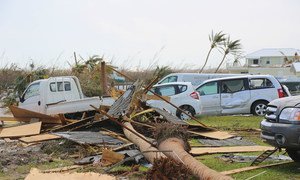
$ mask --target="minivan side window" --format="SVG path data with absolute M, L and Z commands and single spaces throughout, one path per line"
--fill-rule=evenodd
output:
M 221 86 L 221 93 L 234 93 L 240 91 L 246 90 L 247 88 L 245 86 L 245 79 L 234 79 L 232 80 L 226 80 L 222 81 Z
M 39 95 L 40 95 L 39 89 L 40 85 L 40 83 L 36 83 L 31 85 L 30 85 L 26 91 L 24 95 L 24 100 L 29 99 L 27 98 L 33 97 Z
M 173 82 L 177 82 L 177 76 L 171 76 L 165 79 L 161 82 L 160 83 L 160 84 L 165 83 Z
M 274 88 L 274 85 L 273 84 L 269 79 L 265 78 L 256 78 L 254 79 L 250 79 L 249 81 L 250 89 L 257 89 L 270 88 Z
M 211 95 L 220 93 L 218 91 L 218 83 L 216 82 L 209 82 L 207 83 L 196 89 L 196 91 L 201 95 L 199 96 L 207 95 Z

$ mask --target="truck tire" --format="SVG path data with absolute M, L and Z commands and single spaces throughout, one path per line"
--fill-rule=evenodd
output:
M 263 116 L 265 115 L 268 102 L 266 101 L 257 101 L 253 103 L 251 107 L 251 113 L 256 116 Z
M 286 149 L 286 150 L 288 154 L 293 160 L 293 161 L 298 162 L 300 162 L 300 150 L 290 149 Z
M 186 105 L 182 106 L 180 108 L 190 115 L 193 116 L 195 115 L 195 111 L 193 107 Z M 179 119 L 184 120 L 190 119 L 187 115 L 183 113 L 178 110 L 177 109 L 176 115 Z

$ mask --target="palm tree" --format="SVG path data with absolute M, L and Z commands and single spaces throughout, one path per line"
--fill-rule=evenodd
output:
M 223 46 L 224 54 L 222 60 L 216 70 L 215 72 L 216 74 L 223 63 L 226 57 L 229 53 L 234 54 L 238 53 L 241 48 L 240 40 L 236 40 L 234 41 L 230 40 L 230 38 L 229 36 L 225 42 L 224 40 L 224 48 Z
M 205 62 L 203 66 L 199 72 L 199 74 L 200 72 L 201 74 L 204 69 L 208 61 L 208 59 L 212 50 L 213 49 L 215 48 L 222 43 L 225 39 L 225 34 L 221 31 L 215 34 L 214 35 L 213 30 L 210 36 L 209 34 L 209 40 L 211 43 L 210 49 L 206 57 L 206 58 Z

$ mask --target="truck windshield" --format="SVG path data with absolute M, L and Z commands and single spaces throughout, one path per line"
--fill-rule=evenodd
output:
M 31 97 L 35 96 L 40 95 L 39 89 L 40 83 L 36 83 L 31 85 L 30 85 L 26 91 L 24 95 L 24 100 L 25 100 Z

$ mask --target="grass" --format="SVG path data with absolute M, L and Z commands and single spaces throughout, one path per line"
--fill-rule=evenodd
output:
M 56 159 L 51 162 L 42 163 L 34 164 L 36 163 L 31 163 L 24 165 L 18 166 L 13 170 L 7 171 L 9 172 L 4 172 L 0 171 L 0 179 L 6 180 L 15 179 L 21 179 L 25 178 L 28 173 L 29 173 L 31 168 L 37 168 L 43 170 L 44 170 L 63 167 L 72 165 L 74 164 L 73 161 L 69 160 L 66 160 Z
M 259 128 L 262 117 L 252 116 L 212 116 L 210 117 L 200 117 L 201 122 L 202 122 L 210 127 L 213 127 L 220 130 L 224 130 L 237 133 L 237 135 L 241 136 L 248 140 L 260 145 L 268 145 L 262 141 L 259 136 L 259 132 L 254 130 Z M 240 173 L 232 175 L 233 178 L 238 179 L 246 179 L 261 173 L 263 173 L 253 179 L 275 180 L 290 179 L 300 179 L 300 163 L 291 163 L 287 164 L 273 167 L 259 169 Z M 226 162 L 216 157 L 221 155 L 219 154 L 209 155 L 197 156 L 196 158 L 203 163 L 209 167 L 220 172 L 250 166 L 250 163 L 236 163 Z M 262 153 L 260 151 L 256 153 L 237 153 L 240 155 L 258 155 Z M 190 140 L 191 145 L 199 145 L 198 141 L 195 139 Z M 274 162 L 263 162 L 262 165 L 265 164 L 276 163 Z M 282 153 L 276 153 L 281 155 Z M 191 121 L 193 123 L 197 122 Z

